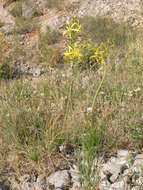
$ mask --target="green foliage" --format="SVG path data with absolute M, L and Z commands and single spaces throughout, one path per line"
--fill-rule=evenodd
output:
M 8 79 L 12 78 L 12 69 L 8 63 L 3 63 L 1 64 L 0 65 L 0 79 Z
M 106 136 L 105 133 L 107 127 L 105 123 L 104 122 L 99 120 L 100 121 L 96 122 L 96 128 L 90 128 L 87 130 L 85 135 L 83 139 L 81 140 L 83 144 L 82 145 L 82 155 L 80 152 L 79 161 L 78 159 L 79 165 L 79 169 L 81 178 L 80 179 L 81 185 L 83 189 L 91 190 L 92 189 L 96 189 L 96 185 L 98 185 L 98 183 L 99 169 L 100 165 L 97 166 L 96 171 L 93 170 L 93 162 L 96 157 L 98 162 L 98 157 L 100 156 L 102 147 L 106 139 L 105 136 Z
M 96 45 L 92 43 L 89 41 L 82 42 L 82 39 L 79 40 L 78 38 L 82 27 L 80 23 L 75 19 L 73 19 L 71 23 L 67 23 L 66 30 L 63 34 L 65 36 L 66 46 L 67 44 L 67 49 L 64 54 L 65 60 L 71 62 L 71 66 L 74 67 L 78 62 L 78 66 L 79 64 L 81 68 L 98 68 L 100 64 L 104 64 L 105 62 L 105 58 L 106 58 L 108 54 L 108 50 L 103 43 L 101 43 L 98 45 Z
M 126 47 L 132 38 L 136 39 L 135 38 L 135 34 L 132 28 L 126 23 L 117 23 L 112 19 L 109 17 L 101 17 L 95 18 L 87 16 L 85 16 L 85 17 L 81 19 L 81 21 L 83 25 L 83 32 L 86 38 L 91 38 L 93 42 L 94 41 L 99 43 L 104 42 L 104 43 L 108 41 L 113 42 L 115 46 L 120 47 Z
M 62 8 L 64 4 L 64 0 L 46 0 L 46 1 L 48 8 L 57 8 L 58 10 L 62 9 Z
M 15 2 L 20 2 L 22 0 L 5 0 L 5 4 L 9 4 Z
M 4 24 L 1 20 L 0 23 L 0 28 L 4 26 Z
M 42 34 L 41 32 L 39 36 L 40 36 L 40 44 L 41 46 L 44 45 L 48 45 L 46 46 L 51 45 L 58 43 L 60 38 L 60 33 L 59 32 L 55 30 L 51 30 L 49 26 L 47 26 L 46 33 Z
M 15 7 L 9 12 L 15 17 L 22 17 L 22 3 L 20 2 L 16 2 L 16 3 Z
M 48 65 L 48 67 L 54 67 L 62 63 L 63 61 L 63 56 L 62 56 L 60 48 L 57 45 L 56 47 L 56 43 L 58 43 L 60 38 L 60 34 L 56 31 L 52 31 L 48 26 L 47 29 L 47 30 L 45 34 L 40 33 L 39 35 L 40 37 L 39 48 L 40 58 L 44 64 L 45 63 L 47 64 L 44 66 Z
M 16 25 L 14 31 L 13 29 L 13 33 L 24 34 L 29 33 L 38 29 L 38 27 L 36 23 L 31 19 L 33 18 L 29 18 L 17 17 L 16 20 Z

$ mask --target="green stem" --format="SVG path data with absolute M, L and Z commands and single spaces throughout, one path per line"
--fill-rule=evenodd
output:
M 92 104 L 91 118 L 91 126 L 92 130 L 94 126 L 94 110 L 97 96 L 98 96 L 100 90 L 105 78 L 106 74 L 106 64 L 104 64 L 104 71 L 102 79 L 95 93 Z
M 70 83 L 68 97 L 67 103 L 65 116 L 64 121 L 64 126 L 69 112 L 70 105 L 71 103 L 71 109 L 72 107 L 72 92 L 73 88 L 74 74 L 74 69 L 72 65 L 72 77 Z

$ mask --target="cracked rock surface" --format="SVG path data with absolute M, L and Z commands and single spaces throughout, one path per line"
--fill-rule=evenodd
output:
M 138 190 L 143 189 L 143 154 L 141 154 L 126 150 L 118 150 L 116 154 L 107 159 L 108 158 L 97 158 L 93 161 L 93 165 L 94 173 L 92 174 L 93 178 L 92 181 L 94 181 L 94 177 L 97 177 L 97 168 L 100 168 L 98 179 L 98 189 L 101 190 Z M 18 180 L 11 176 L 10 179 L 10 187 L 14 190 L 15 187 L 16 189 L 17 190 L 84 190 L 80 183 L 80 179 L 81 177 L 80 172 L 78 169 L 78 164 L 76 163 L 69 169 L 58 170 L 54 172 L 47 176 L 46 174 L 40 176 L 36 176 L 33 178 L 29 175 L 25 175 L 19 178 Z M 6 186 L 5 184 L 1 184 L 0 188 L 3 190 Z M 102 160 L 101 162 L 97 162 L 97 160 Z

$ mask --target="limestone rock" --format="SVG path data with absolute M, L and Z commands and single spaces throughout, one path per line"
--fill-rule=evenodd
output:
M 32 17 L 34 13 L 34 9 L 33 5 L 31 1 L 23 1 L 22 4 L 22 16 L 25 17 Z
M 64 171 L 58 171 L 52 174 L 48 177 L 48 183 L 50 186 L 54 186 L 56 190 L 58 187 L 60 190 L 60 188 L 62 189 L 67 187 L 70 186 L 70 178 L 69 174 L 67 170 L 62 170 Z
M 0 2 L 0 21 L 5 24 L 4 25 L 2 28 L 4 29 L 4 31 L 8 33 L 12 31 L 15 25 L 15 20 L 14 19 L 9 13 L 6 9 L 4 9 L 2 4 Z

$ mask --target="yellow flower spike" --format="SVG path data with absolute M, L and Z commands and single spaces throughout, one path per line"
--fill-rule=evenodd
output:
M 99 47 L 96 48 L 94 54 L 89 58 L 91 59 L 95 59 L 98 63 L 105 64 L 104 56 L 106 55 L 106 47 L 105 49 L 104 44 L 101 43 Z
M 78 43 L 74 43 L 73 46 L 71 46 L 69 45 L 67 50 L 64 54 L 64 58 L 66 59 L 73 60 L 77 59 L 78 61 L 79 62 L 80 62 L 83 56 L 80 49 L 77 44 Z
M 68 21 L 67 24 L 66 29 L 63 33 L 63 36 L 67 35 L 70 40 L 72 40 L 72 38 L 73 34 L 78 33 L 79 33 L 81 29 L 81 25 L 78 20 L 74 19 L 72 19 L 71 25 Z

